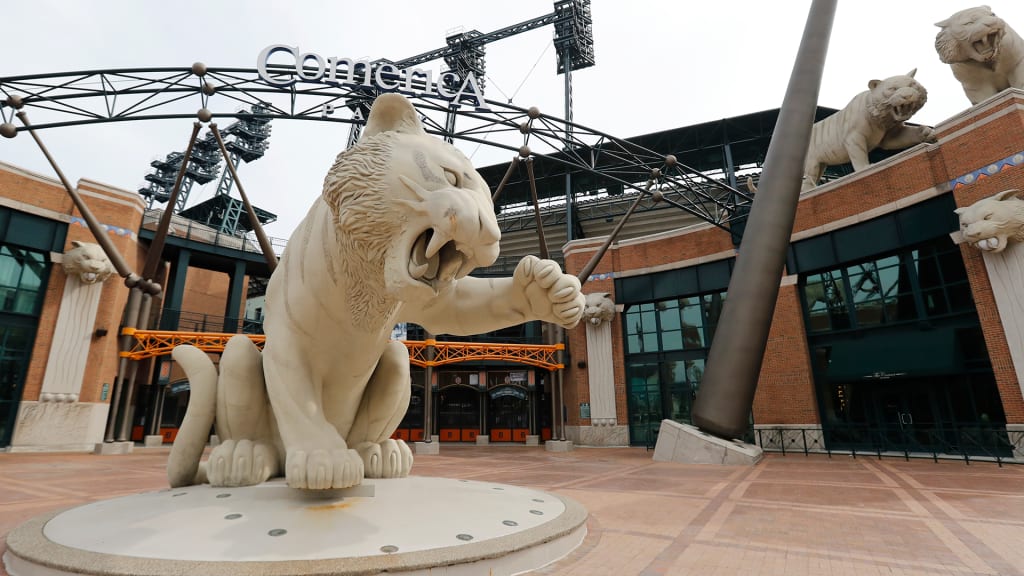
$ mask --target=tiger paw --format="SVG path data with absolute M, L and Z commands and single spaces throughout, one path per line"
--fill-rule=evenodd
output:
M 286 474 L 287 484 L 292 488 L 321 490 L 345 488 L 360 484 L 364 476 L 364 463 L 358 452 L 350 449 L 310 449 L 288 449 L 286 460 Z
M 411 470 L 413 459 L 413 455 L 407 444 L 402 440 L 389 439 L 380 443 L 366 442 L 355 447 L 362 459 L 366 477 L 371 478 L 396 478 L 408 476 Z
M 207 463 L 207 475 L 211 486 L 235 487 L 255 485 L 265 481 L 278 473 L 279 465 L 277 453 L 270 445 L 243 439 L 237 441 L 228 439 L 213 449 Z

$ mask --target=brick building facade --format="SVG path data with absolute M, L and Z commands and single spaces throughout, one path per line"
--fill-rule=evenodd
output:
M 0 450 L 92 450 L 103 438 L 118 366 L 118 336 L 129 292 L 116 273 L 96 288 L 98 295 L 82 309 L 82 300 L 72 299 L 70 293 L 80 287 L 77 280 L 68 276 L 61 265 L 73 242 L 96 242 L 59 180 L 0 163 L 0 312 L 0 379 L 4 391 L 0 395 Z M 138 194 L 84 179 L 77 182 L 78 191 L 132 271 L 141 272 L 148 244 L 138 241 L 146 206 Z M 225 296 L 228 291 L 228 275 L 194 268 L 187 278 L 183 308 L 196 314 L 223 317 Z M 152 367 L 150 362 L 140 365 L 140 381 L 148 383 Z M 138 418 L 142 410 L 132 407 Z M 55 333 L 61 325 L 63 334 Z
M 1020 456 L 1024 424 L 1023 367 L 1012 359 L 1018 319 L 997 300 L 985 259 L 993 257 L 959 241 L 954 210 L 1008 189 L 1024 189 L 1024 91 L 1009 90 L 937 126 L 938 142 L 909 149 L 858 172 L 812 189 L 801 195 L 752 412 L 754 440 L 782 442 L 788 430 L 812 435 L 815 446 L 841 447 L 949 451 L 972 440 L 963 440 L 963 428 L 992 429 Z M 727 231 L 707 224 L 615 243 L 594 271 L 584 292 L 610 292 L 619 308 L 612 329 L 617 426 L 628 429 L 630 444 L 650 443 L 660 417 L 688 420 L 686 404 L 699 390 L 699 372 L 692 382 L 664 363 L 703 364 L 714 327 L 707 294 L 728 295 L 713 266 L 729 271 L 737 253 Z M 576 407 L 589 404 L 586 331 L 578 327 L 567 334 L 573 359 L 566 375 L 567 435 L 584 445 L 605 437 Z M 568 273 L 581 270 L 604 239 L 570 241 L 564 248 Z M 694 306 L 692 318 L 706 340 L 685 341 L 686 311 L 703 297 L 704 313 Z M 861 419 L 866 436 L 843 440 L 843 414 Z M 899 296 L 869 295 L 886 276 Z M 664 337 L 677 326 L 676 309 L 683 315 L 684 340 Z M 987 399 L 997 394 L 996 407 Z M 645 325 L 657 321 L 654 331 Z

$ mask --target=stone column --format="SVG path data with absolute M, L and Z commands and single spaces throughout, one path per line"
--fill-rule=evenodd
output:
M 92 342 L 99 302 L 103 287 L 101 282 L 84 283 L 79 276 L 72 274 L 67 277 L 42 386 L 40 401 L 77 402 L 85 371 L 90 346 Z
M 1024 244 L 1012 243 L 1000 252 L 984 252 L 983 257 L 998 310 L 1000 321 L 1004 331 L 1022 396 L 1024 396 L 1024 292 L 1021 288 L 1024 284 Z
M 588 384 L 589 388 L 590 426 L 571 427 L 567 432 L 571 440 L 581 445 L 600 446 L 621 446 L 628 445 L 628 426 L 617 423 L 612 340 L 612 325 L 616 314 L 615 305 L 607 292 L 587 294 L 583 322 L 586 327 Z
M 591 425 L 596 426 L 610 426 L 616 424 L 616 410 L 612 353 L 611 322 L 602 322 L 597 325 L 587 321 L 586 326 L 588 375 L 591 411 Z

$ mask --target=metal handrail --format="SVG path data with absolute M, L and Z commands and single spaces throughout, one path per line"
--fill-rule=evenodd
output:
M 171 225 L 168 231 L 170 236 L 192 240 L 215 246 L 221 246 L 258 254 L 262 253 L 258 242 L 253 233 L 248 233 L 242 236 L 222 232 L 215 228 L 175 214 L 171 219 Z M 149 230 L 155 230 L 163 211 L 162 209 L 152 209 L 145 212 L 141 228 Z M 271 244 L 277 256 L 282 254 L 287 243 L 287 239 L 275 238 L 270 238 Z
M 238 317 L 229 317 L 193 311 L 168 308 L 162 308 L 160 321 L 154 324 L 164 330 L 170 330 L 188 332 L 221 332 L 226 330 L 230 332 L 238 332 L 248 334 L 263 334 L 263 319 L 257 319 Z M 236 330 L 227 330 L 229 323 L 234 326 Z M 241 330 L 237 330 L 240 324 Z
M 821 427 L 768 426 L 755 429 L 757 443 L 765 452 L 777 452 L 784 455 L 799 454 L 824 453 L 831 457 L 833 453 L 847 454 L 853 457 L 868 455 L 881 459 L 885 457 L 901 457 L 908 461 L 912 458 L 930 458 L 934 461 L 955 459 L 962 460 L 968 465 L 973 461 L 994 461 L 1001 467 L 1004 463 L 1024 464 L 1024 458 L 1013 457 L 1015 448 L 1004 425 L 964 422 L 946 426 L 932 426 L 910 429 L 895 427 L 880 427 L 864 425 L 829 425 Z

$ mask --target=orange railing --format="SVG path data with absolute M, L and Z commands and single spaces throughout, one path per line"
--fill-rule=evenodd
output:
M 563 344 L 545 345 L 448 342 L 428 340 L 424 341 L 403 341 L 409 350 L 411 364 L 421 367 L 438 366 L 469 361 L 505 361 L 530 365 L 550 370 L 560 369 L 564 366 L 558 362 L 558 351 L 565 349 Z M 120 353 L 122 357 L 137 360 L 170 354 L 175 346 L 189 344 L 207 352 L 222 353 L 227 340 L 238 334 L 147 330 L 124 328 L 121 334 L 133 336 L 135 342 L 131 349 Z M 246 334 L 261 349 L 265 341 L 265 335 Z M 433 359 L 427 360 L 427 346 L 434 346 Z

